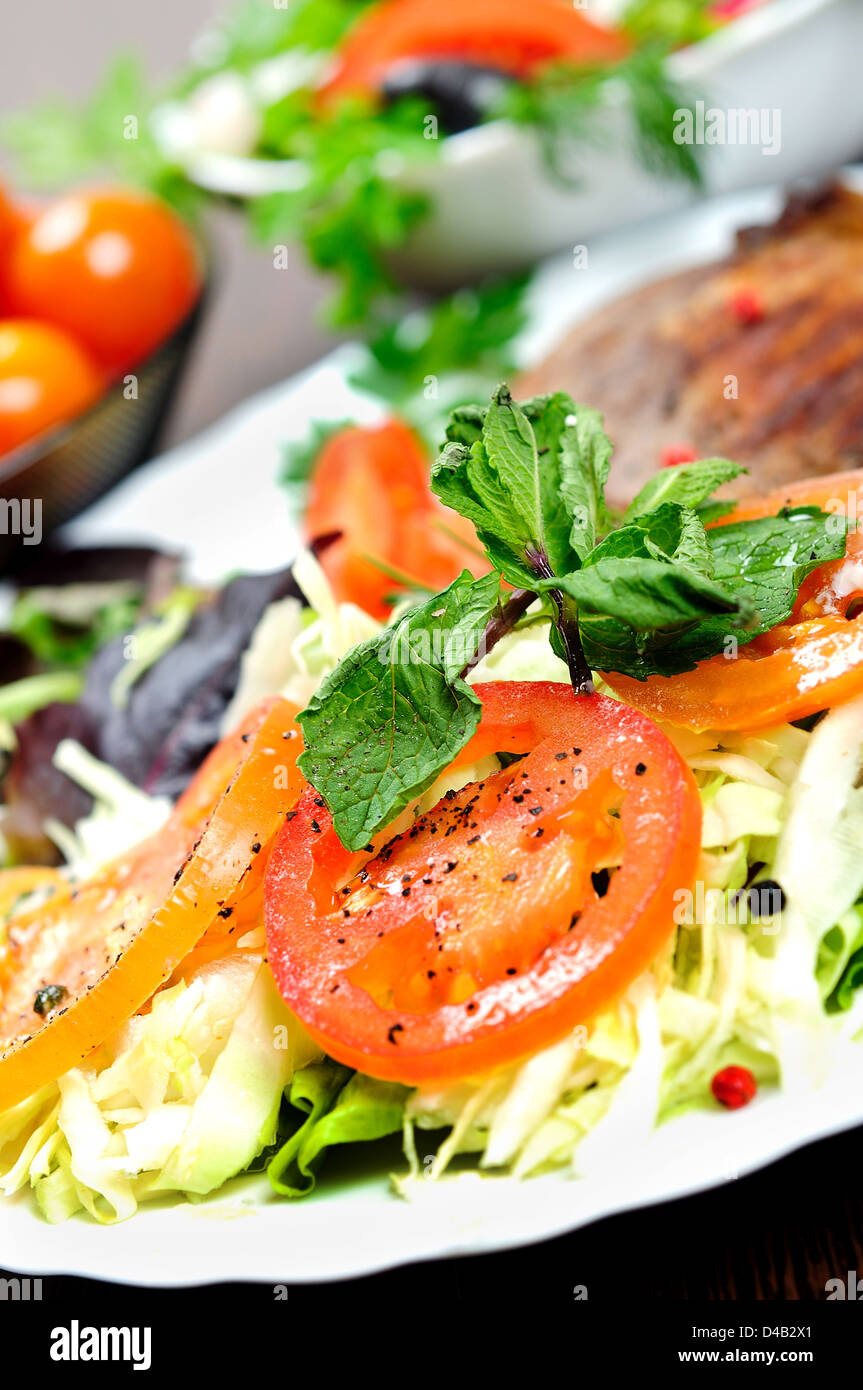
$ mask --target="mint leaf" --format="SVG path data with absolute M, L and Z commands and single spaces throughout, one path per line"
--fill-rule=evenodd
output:
M 627 620 L 621 597 L 623 581 L 617 578 L 613 609 L 606 593 L 605 618 L 599 615 L 598 603 L 594 600 L 595 616 L 588 614 L 582 603 L 581 635 L 586 658 L 596 669 L 613 670 L 642 679 L 652 674 L 670 675 L 693 669 L 697 662 L 723 651 L 731 638 L 741 645 L 789 618 L 801 582 L 813 569 L 844 554 L 846 531 L 836 518 L 815 508 L 797 508 L 773 517 L 724 525 L 706 532 L 713 566 L 712 584 L 737 602 L 738 612 L 707 614 L 686 626 L 656 628 L 652 635 L 640 630 L 651 610 L 645 600 L 639 609 L 636 595 L 630 595 L 632 606 Z M 669 602 L 669 586 L 665 579 L 659 601 Z M 580 573 L 588 575 L 595 566 L 590 565 Z
M 715 568 L 713 556 L 703 521 L 693 508 L 680 506 L 679 510 L 680 518 L 680 528 L 675 547 L 668 555 L 671 560 L 690 567 L 707 577 L 712 577 Z
M 299 718 L 305 743 L 299 766 L 327 804 L 340 840 L 349 849 L 359 849 L 429 786 L 469 740 L 478 726 L 482 704 L 459 674 L 468 665 L 498 604 L 499 576 L 494 572 L 474 581 L 466 570 L 447 590 L 406 614 L 399 622 L 353 649 L 326 679 Z
M 715 580 L 749 597 L 758 613 L 758 624 L 740 639 L 747 640 L 785 621 L 791 613 L 801 583 L 812 570 L 825 563 L 842 557 L 845 552 L 848 524 L 846 518 L 826 513 L 815 507 L 784 509 L 778 516 L 726 524 L 707 532 L 714 561 Z M 688 643 L 692 652 L 699 647 L 694 633 Z
M 572 526 L 560 493 L 560 438 L 574 403 L 561 394 L 534 402 L 533 419 L 513 400 L 508 388 L 501 385 L 493 398 L 485 419 L 482 439 L 487 458 L 492 461 L 507 505 L 519 518 L 523 535 L 533 548 L 542 552 L 554 573 L 570 565 L 569 533 Z
M 702 522 L 706 526 L 734 512 L 737 506 L 737 502 L 733 500 L 700 503 L 696 510 Z
M 448 506 L 473 523 L 494 567 L 501 571 L 509 582 L 519 586 L 530 585 L 532 577 L 525 560 L 528 539 L 516 518 L 507 515 L 507 499 L 490 464 L 483 442 L 480 437 L 471 445 L 459 442 L 449 442 L 432 466 L 431 483 L 432 491 Z
M 571 516 L 570 545 L 582 563 L 601 534 L 608 527 L 609 521 L 604 492 L 608 477 L 613 446 L 603 427 L 601 412 L 577 405 L 563 435 L 560 460 L 561 492 Z
M 445 431 L 445 438 L 448 443 L 459 443 L 469 448 L 481 439 L 483 425 L 486 414 L 486 408 L 475 404 L 466 404 L 453 409 Z
M 613 531 L 592 550 L 585 560 L 585 565 L 592 565 L 603 559 L 640 557 L 689 564 L 706 575 L 711 574 L 713 561 L 703 524 L 694 509 L 675 503 L 666 503 L 656 509 Z
M 658 507 L 665 502 L 676 502 L 693 508 L 698 506 L 713 494 L 720 486 L 747 471 L 739 465 L 723 458 L 711 458 L 662 469 L 651 477 L 624 513 L 624 522 L 628 522 Z
M 672 632 L 714 614 L 743 616 L 742 600 L 693 569 L 661 560 L 634 556 L 627 558 L 608 557 L 597 561 L 574 573 L 539 586 L 543 590 L 553 586 L 561 589 L 576 601 L 582 623 L 597 642 L 601 624 L 585 624 L 585 615 L 593 615 L 601 620 L 616 619 L 633 629 L 634 645 L 638 647 L 638 634 L 657 631 Z
M 577 405 L 565 392 L 533 399 L 521 406 L 514 402 L 506 386 L 500 386 L 487 410 L 468 407 L 453 412 L 447 432 L 448 442 L 432 469 L 432 490 L 446 504 L 473 522 L 491 560 L 512 584 L 528 587 L 537 579 L 576 569 L 607 522 L 603 491 L 612 447 L 602 429 L 602 416 Z

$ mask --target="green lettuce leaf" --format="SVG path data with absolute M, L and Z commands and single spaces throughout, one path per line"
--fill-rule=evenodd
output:
M 317 1171 L 327 1150 L 334 1145 L 376 1140 L 398 1132 L 402 1126 L 405 1102 L 411 1090 L 399 1084 L 381 1081 L 350 1070 L 329 1059 L 307 1066 L 294 1076 L 289 1095 L 290 1105 L 307 1116 L 270 1162 L 267 1171 L 273 1189 L 282 1196 L 293 1198 L 305 1197 L 315 1188 Z

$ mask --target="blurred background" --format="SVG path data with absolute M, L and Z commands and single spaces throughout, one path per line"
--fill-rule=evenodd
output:
M 318 309 L 326 294 L 322 280 L 298 254 L 288 273 L 278 277 L 276 295 L 271 260 L 253 243 L 246 225 L 226 208 L 213 207 L 208 223 L 220 261 L 209 309 L 192 361 L 161 439 L 165 446 L 187 438 L 255 391 L 281 379 L 319 357 L 335 339 L 321 327 Z M 72 7 L 63 0 L 44 0 L 39 6 L 15 5 L 14 22 L 9 4 L 1 21 L 2 37 L 0 117 L 29 107 L 34 103 L 57 95 L 81 103 L 90 96 L 119 52 L 135 53 L 155 86 L 167 85 L 186 62 L 195 37 L 228 8 L 217 0 L 149 0 L 145 8 L 115 0 L 90 0 Z M 0 176 L 13 181 L 14 164 L 0 141 Z

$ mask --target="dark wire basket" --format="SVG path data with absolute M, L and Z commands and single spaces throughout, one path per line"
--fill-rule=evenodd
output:
M 41 503 L 41 540 L 77 515 L 152 455 L 175 393 L 179 387 L 204 310 L 205 294 L 203 290 L 192 310 L 176 330 L 149 357 L 130 372 L 137 380 L 137 397 L 127 399 L 127 389 L 122 380 L 111 387 L 89 411 L 0 458 L 0 573 L 9 573 L 33 561 L 37 547 L 20 535 L 4 534 L 13 528 L 9 508 L 2 503 L 14 499 L 31 501 Z

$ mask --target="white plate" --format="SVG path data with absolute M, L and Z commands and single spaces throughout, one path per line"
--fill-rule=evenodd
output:
M 413 168 L 393 166 L 393 174 L 403 185 L 428 193 L 434 206 L 396 262 L 407 276 L 432 284 L 529 263 L 569 245 L 591 241 L 604 230 L 691 204 L 698 195 L 681 182 L 648 172 L 632 150 L 630 113 L 624 90 L 610 91 L 599 121 L 597 143 L 572 150 L 579 181 L 566 184 L 548 174 L 532 134 L 503 121 L 490 122 L 445 140 L 441 158 Z M 855 157 L 863 146 L 863 86 L 859 79 L 859 57 L 863 47 L 863 9 L 858 0 L 769 0 L 707 39 L 671 56 L 669 70 L 682 89 L 704 99 L 707 107 L 780 114 L 779 142 L 767 127 L 767 153 L 762 142 L 703 146 L 706 191 L 713 195 L 816 174 Z M 157 113 L 156 134 L 197 183 L 209 190 L 245 198 L 297 187 L 306 180 L 300 161 L 276 161 L 182 147 L 183 112 L 176 104 Z M 603 13 L 611 15 L 621 8 L 621 0 L 602 0 Z
M 756 1169 L 809 1142 L 863 1123 L 862 1055 L 852 1049 L 826 1086 L 808 1095 L 761 1094 L 751 1106 L 737 1113 L 689 1113 L 662 1126 L 643 1149 L 622 1154 L 618 1169 L 578 1180 L 556 1175 L 526 1181 L 461 1175 L 431 1187 L 413 1204 L 392 1195 L 386 1171 L 373 1169 L 374 1154 L 357 1149 L 358 1177 L 348 1181 L 346 1154 L 338 1156 L 339 1183 L 324 1178 L 317 1194 L 295 1205 L 273 1200 L 263 1179 L 236 1180 L 221 1196 L 199 1205 L 144 1206 L 130 1222 L 108 1229 L 79 1218 L 59 1227 L 45 1227 L 24 1195 L 1 1208 L 0 1265 L 30 1272 L 71 1273 L 152 1285 L 180 1285 L 239 1279 L 289 1283 L 344 1278 L 423 1259 L 517 1246 L 575 1229 L 606 1215 L 709 1188 Z M 189 548 L 196 576 L 215 579 L 229 569 L 283 564 L 296 541 L 284 499 L 274 482 L 281 438 L 302 433 L 309 418 L 357 413 L 372 419 L 376 408 L 351 393 L 342 375 L 351 350 L 342 350 L 303 376 L 256 398 L 202 437 L 175 450 L 138 474 L 67 531 L 79 542 L 153 539 Z M 545 350 L 577 307 L 585 313 L 610 296 L 671 266 L 713 257 L 727 248 L 737 226 L 772 215 L 781 203 L 778 193 L 761 193 L 704 206 L 638 233 L 618 233 L 598 244 L 589 275 L 559 261 L 543 270 L 536 287 L 534 320 L 523 346 L 528 357 Z

